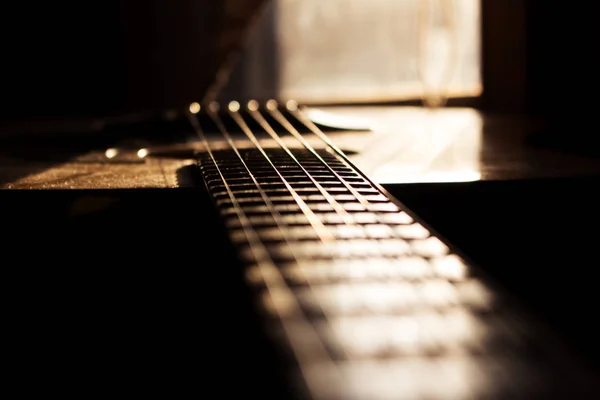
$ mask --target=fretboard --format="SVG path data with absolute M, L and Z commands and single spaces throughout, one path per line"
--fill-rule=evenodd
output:
M 197 155 L 199 169 L 245 268 L 248 283 L 255 289 L 258 305 L 270 330 L 280 330 L 280 346 L 285 349 L 307 391 L 307 399 L 382 399 L 555 398 L 585 386 L 577 379 L 578 361 L 565 354 L 556 340 L 529 316 L 525 317 L 520 307 L 479 269 L 383 189 L 362 173 L 298 108 L 283 109 L 272 102 L 266 108 L 253 104 L 243 110 L 236 104 L 224 112 L 211 105 L 189 116 L 206 148 Z M 211 145 L 214 134 L 219 134 L 220 146 Z

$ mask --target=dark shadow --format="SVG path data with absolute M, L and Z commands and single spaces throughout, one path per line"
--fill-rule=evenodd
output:
M 29 394 L 60 392 L 64 398 L 79 398 L 82 392 L 144 394 L 165 397 L 185 397 L 190 393 L 219 393 L 227 395 L 242 384 L 245 392 L 263 398 L 290 398 L 279 385 L 274 360 L 253 310 L 252 295 L 243 279 L 243 272 L 232 252 L 205 191 L 191 189 L 139 190 L 106 190 L 0 191 L 0 218 L 5 232 L 2 275 L 7 303 L 4 312 L 5 361 L 11 368 L 6 375 L 8 387 Z M 232 387 L 223 382 L 237 382 Z
M 587 157 L 600 158 L 600 135 L 594 128 L 590 128 L 592 121 L 582 121 L 577 124 L 572 123 L 579 118 L 576 115 L 571 122 L 555 121 L 553 125 L 543 130 L 531 133 L 526 139 L 526 144 L 533 148 L 549 150 L 561 153 L 567 153 Z M 582 115 L 581 118 L 587 118 Z
M 199 169 L 196 165 L 189 165 L 178 169 L 176 172 L 177 183 L 179 187 L 187 188 L 191 188 L 204 189 L 204 184 Z
M 598 283 L 594 277 L 598 264 L 598 227 L 600 223 L 600 194 L 597 190 L 600 184 L 600 175 L 580 178 L 438 184 L 422 184 L 390 185 L 386 187 L 389 191 L 489 273 L 505 287 L 572 341 L 596 367 L 600 367 L 600 331 L 593 322 L 597 306 Z
M 590 100 L 600 89 L 600 80 L 598 74 L 600 63 L 597 53 L 597 38 L 600 32 L 600 3 L 592 0 L 580 0 L 576 7 L 565 7 L 561 2 L 531 0 L 526 2 L 492 2 L 484 7 L 509 8 L 518 5 L 523 12 L 520 18 L 498 12 L 489 15 L 484 26 L 496 24 L 506 30 L 503 35 L 501 31 L 491 32 L 487 41 L 492 44 L 487 52 L 489 59 L 484 59 L 484 74 L 490 78 L 483 81 L 487 98 L 495 97 L 509 104 L 525 103 L 524 111 L 528 114 L 545 118 L 549 124 L 546 128 L 530 135 L 527 143 L 533 147 L 596 158 L 600 158 L 600 138 L 597 127 L 597 101 Z M 519 87 L 518 93 L 510 90 Z

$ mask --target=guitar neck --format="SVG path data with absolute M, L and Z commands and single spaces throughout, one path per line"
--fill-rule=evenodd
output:
M 528 316 L 478 268 L 364 174 L 296 107 L 283 109 L 272 102 L 263 108 L 253 103 L 242 110 L 235 102 L 229 110 L 218 110 L 214 104 L 194 111 L 189 117 L 205 147 L 197 156 L 200 172 L 242 261 L 248 284 L 255 289 L 257 304 L 269 329 L 281 329 L 279 345 L 291 355 L 290 361 L 307 390 L 307 399 L 377 399 L 422 398 L 433 399 L 482 398 L 520 398 L 520 394 L 554 396 L 576 381 L 579 363 L 565 353 L 551 336 Z M 217 146 L 210 144 L 215 133 L 225 145 Z

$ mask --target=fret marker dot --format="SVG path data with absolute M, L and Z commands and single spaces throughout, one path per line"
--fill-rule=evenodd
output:
M 142 148 L 143 149 L 139 149 L 137 153 L 138 158 L 143 158 L 147 157 L 149 153 L 148 149 Z
M 189 110 L 192 114 L 196 114 L 200 112 L 201 108 L 200 104 L 196 102 L 192 103 L 191 103 L 189 107 Z
M 115 158 L 118 154 L 118 150 L 114 148 L 110 148 L 105 151 L 105 157 L 109 159 Z

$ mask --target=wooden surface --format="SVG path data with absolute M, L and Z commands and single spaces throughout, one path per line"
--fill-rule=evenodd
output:
M 372 132 L 361 136 L 348 133 L 335 141 L 341 147 L 354 150 L 359 153 L 351 157 L 362 170 L 380 183 L 457 182 L 464 181 L 522 179 L 579 176 L 600 173 L 600 159 L 581 156 L 571 153 L 533 147 L 526 143 L 530 135 L 546 128 L 545 122 L 515 115 L 486 115 L 469 108 L 453 108 L 430 111 L 421 108 L 365 107 L 359 109 L 337 108 L 328 110 L 333 114 L 361 119 L 374 128 Z
M 376 182 L 384 184 L 419 182 L 446 182 L 564 177 L 600 174 L 600 159 L 532 147 L 525 144 L 527 136 L 543 127 L 542 123 L 520 117 L 498 116 L 484 116 L 471 109 L 450 108 L 431 112 L 417 107 L 338 107 L 307 110 L 310 115 L 324 122 L 340 123 L 352 126 L 371 126 L 371 131 L 350 131 L 328 134 L 334 143 L 348 154 L 350 159 Z M 177 179 L 177 170 L 192 162 L 188 156 L 190 152 L 171 153 L 169 157 L 154 157 L 152 147 L 148 148 L 150 155 L 139 160 L 133 151 L 131 158 L 104 158 L 105 148 L 60 150 L 60 146 L 37 145 L 29 140 L 3 142 L 0 147 L 0 187 L 11 189 L 49 189 L 118 188 L 170 188 L 185 185 Z M 187 148 L 192 145 L 179 143 L 178 147 Z

